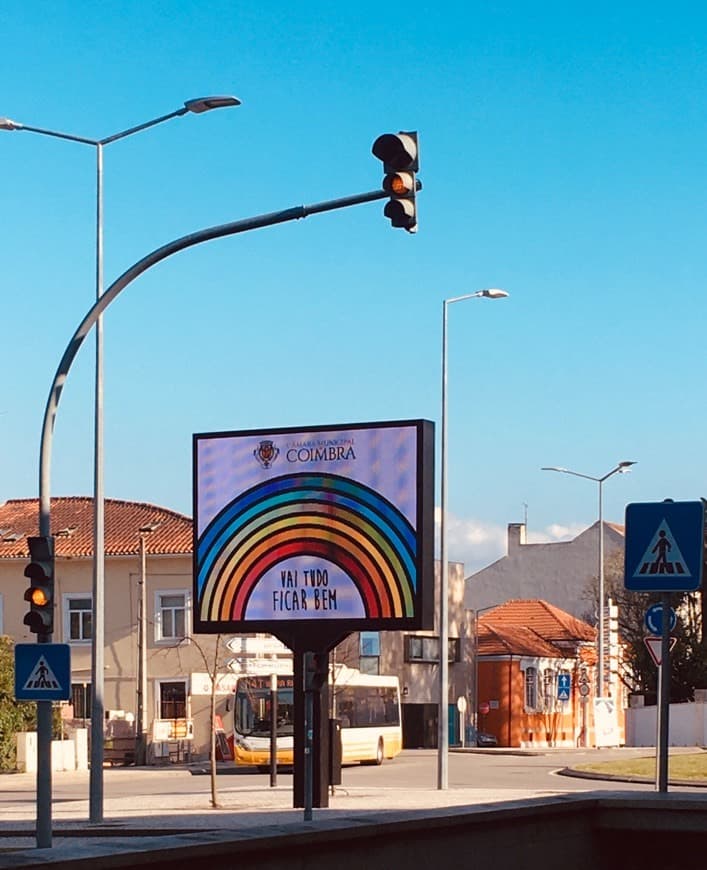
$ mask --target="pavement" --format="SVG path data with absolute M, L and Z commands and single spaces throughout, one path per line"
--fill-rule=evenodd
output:
M 220 777 L 217 794 L 218 808 L 211 807 L 207 764 L 159 768 L 168 785 L 161 794 L 141 794 L 140 782 L 154 781 L 154 768 L 104 769 L 104 822 L 89 823 L 89 773 L 85 771 L 54 772 L 54 785 L 75 786 L 78 797 L 54 799 L 52 806 L 52 851 L 41 850 L 42 855 L 53 860 L 91 853 L 100 854 L 155 847 L 162 838 L 191 833 L 221 831 L 243 838 L 302 831 L 302 825 L 319 828 L 357 824 L 380 819 L 383 810 L 410 813 L 457 807 L 487 808 L 498 804 L 540 798 L 567 797 L 560 781 L 556 790 L 465 788 L 434 789 L 335 786 L 328 808 L 313 808 L 311 820 L 305 820 L 303 808 L 293 809 L 291 781 L 271 788 L 267 777 L 258 778 L 257 784 L 234 776 L 231 782 Z M 35 796 L 36 774 L 14 773 L 0 776 L 0 791 L 4 796 L 0 814 L 0 867 L 21 866 L 21 854 L 37 853 L 35 831 L 36 809 Z M 129 776 L 137 796 L 112 796 L 110 786 L 111 777 Z M 202 791 L 196 793 L 184 788 L 185 777 L 202 774 Z M 550 754 L 546 752 L 505 750 L 505 754 Z M 563 774 L 587 776 L 565 768 Z M 460 750 L 470 752 L 501 752 L 501 750 Z M 707 801 L 707 782 L 701 796 Z M 641 748 L 640 754 L 650 753 L 650 748 Z M 622 790 L 617 779 L 617 794 Z M 224 774 L 229 769 L 220 765 Z

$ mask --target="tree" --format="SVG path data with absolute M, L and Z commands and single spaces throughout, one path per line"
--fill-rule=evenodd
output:
M 11 638 L 7 636 L 0 636 L 0 770 L 13 770 L 16 766 L 16 741 L 15 736 L 17 732 L 36 730 L 36 703 L 16 701 L 14 695 L 14 644 Z
M 605 567 L 605 596 L 618 605 L 619 641 L 623 648 L 619 677 L 624 685 L 631 691 L 644 694 L 649 702 L 654 702 L 657 695 L 658 670 L 643 640 L 647 633 L 644 624 L 645 613 L 649 606 L 662 600 L 662 593 L 643 593 L 626 590 L 624 585 L 623 553 L 614 553 L 607 559 Z M 671 655 L 670 697 L 673 702 L 693 701 L 695 687 L 707 687 L 707 651 L 703 629 L 703 596 L 701 592 L 670 593 L 670 605 L 676 612 L 678 618 L 676 627 L 672 634 L 677 640 Z M 598 579 L 593 577 L 582 595 L 592 606 L 584 619 L 596 626 L 598 609 Z
M 217 787 L 216 742 L 216 705 L 217 687 L 220 661 L 219 656 L 222 636 L 219 632 L 216 637 L 212 663 L 209 660 L 208 653 L 194 635 L 184 639 L 177 646 L 181 644 L 184 640 L 188 640 L 198 651 L 202 659 L 206 671 L 211 681 L 210 702 L 210 761 L 211 807 L 215 809 L 222 808 L 218 800 Z

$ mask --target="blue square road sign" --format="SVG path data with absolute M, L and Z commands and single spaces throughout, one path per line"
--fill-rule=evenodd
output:
M 68 644 L 34 644 L 16 644 L 15 649 L 15 699 L 20 700 L 45 701 L 50 700 L 67 700 L 71 697 L 70 660 L 70 648 Z
M 625 588 L 632 591 L 657 592 L 676 592 L 693 591 L 700 588 L 702 581 L 705 540 L 705 513 L 703 501 L 681 502 L 666 501 L 653 503 L 636 503 L 627 505 L 625 516 L 625 553 L 624 582 Z

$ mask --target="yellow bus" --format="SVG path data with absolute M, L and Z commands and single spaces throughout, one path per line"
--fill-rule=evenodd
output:
M 342 665 L 336 665 L 330 672 L 330 691 L 331 717 L 340 721 L 342 744 L 342 764 L 382 764 L 383 760 L 394 758 L 402 750 L 402 735 L 399 682 L 396 676 L 369 675 Z M 237 678 L 234 693 L 233 730 L 233 751 L 235 763 L 267 769 L 270 763 L 271 703 L 271 676 L 245 675 Z M 292 675 L 278 675 L 277 681 L 277 765 L 292 765 L 294 760 L 294 683 Z

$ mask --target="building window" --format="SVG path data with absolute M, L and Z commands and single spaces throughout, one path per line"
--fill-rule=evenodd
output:
M 73 707 L 73 719 L 89 720 L 91 716 L 91 683 L 73 683 L 71 686 L 71 703 Z
M 69 594 L 64 597 L 65 607 L 65 636 L 70 643 L 89 642 L 92 638 L 92 599 L 90 595 L 75 595 Z
M 359 670 L 363 673 L 376 675 L 380 673 L 380 636 L 378 632 L 360 632 L 359 639 Z
M 189 595 L 184 591 L 171 591 L 156 592 L 156 602 L 155 606 L 156 616 L 155 623 L 156 641 L 168 641 L 181 640 L 187 636 L 187 617 L 189 605 Z
M 186 683 L 183 681 L 160 682 L 160 719 L 186 719 Z
M 549 711 L 554 710 L 556 697 L 556 674 L 554 670 L 550 668 L 546 668 L 543 672 L 543 696 L 544 710 Z
M 360 632 L 360 656 L 380 656 L 380 636 L 379 632 Z
M 406 662 L 418 662 L 439 663 L 439 638 L 415 635 L 406 635 L 404 647 Z M 459 662 L 461 658 L 461 646 L 459 638 L 448 638 L 448 659 L 449 663 Z
M 537 710 L 537 669 L 533 667 L 527 667 L 525 673 L 525 708 L 532 710 Z

